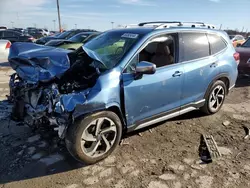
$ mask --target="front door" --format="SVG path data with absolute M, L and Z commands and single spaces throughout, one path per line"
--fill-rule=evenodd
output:
M 169 111 L 174 110 L 178 111 L 180 107 L 181 91 L 182 91 L 183 75 L 182 77 L 183 69 L 180 64 L 174 64 L 164 67 L 158 68 L 154 75 L 144 75 L 139 79 L 135 79 L 134 73 L 124 73 L 123 76 L 124 104 L 126 114 L 126 118 L 128 127 L 148 118 L 153 118 L 161 114 Z

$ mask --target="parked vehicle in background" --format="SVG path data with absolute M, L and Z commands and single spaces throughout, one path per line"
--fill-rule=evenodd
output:
M 26 35 L 30 35 L 34 37 L 36 39 L 38 39 L 44 36 L 40 33 L 42 32 L 40 32 L 36 29 L 30 28 L 32 29 L 28 29 L 24 30 L 24 34 Z
M 250 38 L 248 38 L 243 44 L 236 48 L 236 50 L 240 55 L 240 62 L 238 67 L 239 73 L 244 74 L 250 74 Z
M 3 60 L 3 59 L 6 60 L 8 59 L 9 51 L 9 50 L 11 46 L 11 42 L 7 40 L 4 40 L 0 39 L 0 59 Z
M 15 31 L 20 33 L 23 34 L 24 34 L 24 29 L 20 28 L 13 28 L 11 29 L 7 29 L 10 30 Z
M 74 29 L 72 30 L 66 31 L 61 33 L 61 34 L 56 37 L 54 36 L 50 36 L 44 37 L 36 41 L 37 44 L 41 44 L 43 45 L 50 41 L 51 40 L 66 39 L 66 40 L 77 34 L 81 32 L 95 32 L 95 30 L 81 29 Z
M 55 36 L 60 34 L 60 32 L 56 31 L 49 31 L 49 35 L 47 36 Z
M 52 40 L 46 43 L 45 45 L 47 46 L 51 46 L 61 48 L 72 50 L 78 49 L 80 47 L 85 43 L 92 39 L 100 34 L 100 32 L 84 32 L 77 34 L 69 39 L 67 40 L 62 40 L 64 39 L 58 40 Z
M 220 110 L 229 91 L 234 87 L 238 73 L 237 69 L 239 56 L 225 32 L 217 30 L 194 27 L 178 27 L 182 22 L 155 22 L 154 26 L 148 27 L 149 22 L 139 24 L 137 28 L 121 29 L 116 29 L 104 32 L 76 50 L 72 51 L 26 43 L 22 46 L 13 45 L 10 52 L 9 61 L 11 66 L 17 72 L 10 77 L 10 98 L 14 103 L 11 117 L 15 120 L 35 127 L 44 126 L 58 131 L 59 138 L 64 139 L 69 152 L 79 161 L 89 164 L 95 163 L 110 155 L 120 142 L 122 135 L 186 113 L 200 108 L 205 114 L 214 114 Z
M 33 36 L 27 36 L 19 32 L 14 31 L 10 30 L 0 30 L 0 39 L 3 39 L 8 40 L 12 43 L 17 42 L 33 42 L 34 40 Z
M 8 28 L 4 26 L 0 26 L 0 30 L 3 30 L 8 29 Z
M 229 35 L 229 39 L 230 38 L 232 42 L 234 47 L 238 47 L 236 46 L 239 45 L 240 43 L 240 45 L 244 43 L 245 42 L 245 38 L 241 35 Z
M 46 29 L 37 29 L 38 32 L 44 37 L 49 36 L 49 31 Z

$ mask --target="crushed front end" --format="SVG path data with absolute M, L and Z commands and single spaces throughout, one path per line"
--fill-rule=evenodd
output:
M 19 44 L 13 44 L 9 58 L 10 66 L 17 72 L 10 76 L 9 88 L 10 86 L 10 92 L 9 101 L 13 103 L 13 108 L 11 116 L 12 120 L 28 125 L 33 128 L 50 127 L 57 131 L 60 138 L 64 138 L 68 126 L 69 126 L 74 122 L 72 115 L 76 106 L 81 105 L 86 101 L 90 88 L 94 86 L 99 75 L 98 70 L 88 65 L 94 60 L 90 58 L 82 51 L 71 54 L 66 50 L 51 49 L 50 47 L 42 47 L 32 44 L 25 44 L 24 47 Z M 26 48 L 26 51 L 21 50 Z
M 41 126 L 49 126 L 57 130 L 60 138 L 64 138 L 66 128 L 73 122 L 70 111 L 65 110 L 63 105 L 61 101 L 63 97 L 59 92 L 57 84 L 54 83 L 47 85 L 30 84 L 24 81 L 15 73 L 11 76 L 10 83 L 10 101 L 13 102 L 13 109 L 11 115 L 12 120 L 18 121 L 28 125 L 33 128 L 38 128 Z M 84 98 L 86 96 L 81 96 Z M 81 101 L 84 102 L 84 100 Z

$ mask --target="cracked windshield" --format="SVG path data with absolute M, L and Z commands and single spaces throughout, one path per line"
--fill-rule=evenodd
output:
M 249 0 L 114 0 L 0 0 L 0 183 L 0 188 L 86 188 L 250 188 L 250 149 L 250 43 Z

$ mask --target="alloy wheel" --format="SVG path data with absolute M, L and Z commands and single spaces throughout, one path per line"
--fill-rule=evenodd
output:
M 215 87 L 211 93 L 209 99 L 209 108 L 214 112 L 218 110 L 222 105 L 225 97 L 225 92 L 224 88 L 220 85 L 219 85 Z
M 94 158 L 99 157 L 103 155 L 109 151 L 113 145 L 116 139 L 117 133 L 117 128 L 115 124 L 111 119 L 104 117 L 103 118 L 99 118 L 93 121 L 89 124 L 88 125 L 83 132 L 81 138 L 81 148 L 84 153 L 88 156 Z

